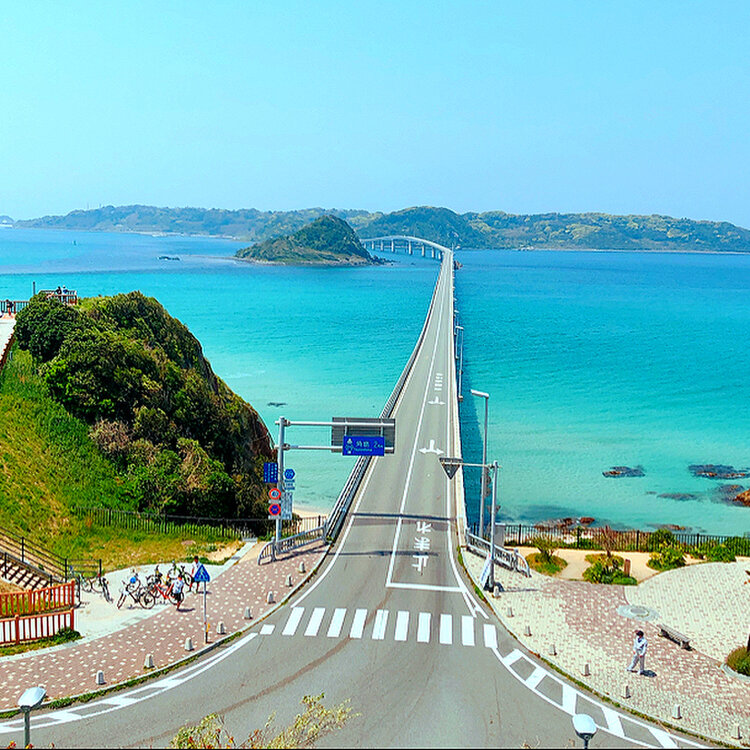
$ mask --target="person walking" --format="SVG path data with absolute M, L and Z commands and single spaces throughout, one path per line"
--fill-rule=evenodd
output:
M 635 636 L 633 648 L 633 656 L 629 666 L 627 667 L 627 671 L 631 672 L 635 672 L 637 663 L 639 666 L 639 674 L 645 674 L 645 657 L 647 650 L 648 644 L 643 631 L 641 630 L 635 631 Z

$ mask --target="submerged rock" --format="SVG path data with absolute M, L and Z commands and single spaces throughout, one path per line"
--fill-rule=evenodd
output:
M 645 472 L 642 466 L 636 466 L 638 467 L 617 466 L 611 467 L 610 470 L 602 472 L 603 476 L 610 478 L 631 477 L 641 477 L 645 476 Z
M 750 507 L 750 489 L 739 493 L 733 498 L 733 502 L 739 504 Z
M 744 478 L 750 477 L 750 469 L 738 469 L 730 465 L 697 464 L 688 466 L 689 470 L 694 476 L 715 479 L 723 479 L 721 480 Z
M 658 495 L 659 498 L 671 499 L 681 501 L 685 501 L 698 499 L 698 495 L 690 493 L 663 493 Z

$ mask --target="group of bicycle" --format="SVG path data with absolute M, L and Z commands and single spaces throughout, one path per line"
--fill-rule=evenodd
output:
M 179 565 L 173 561 L 171 566 L 165 575 L 161 573 L 158 564 L 152 573 L 143 580 L 134 568 L 129 578 L 124 580 L 116 606 L 120 609 L 129 597 L 144 609 L 151 609 L 157 601 L 169 603 L 175 605 L 178 611 L 186 593 L 192 590 L 194 584 L 197 588 L 198 584 L 193 580 L 195 572 L 199 563 L 196 556 L 191 571 L 187 570 L 184 565 Z

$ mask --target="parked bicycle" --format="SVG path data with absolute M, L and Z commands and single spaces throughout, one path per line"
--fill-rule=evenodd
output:
M 153 595 L 140 579 L 137 573 L 134 571 L 129 579 L 123 580 L 123 584 L 117 604 L 117 609 L 121 608 L 129 596 L 137 604 L 143 608 L 148 609 L 154 606 L 155 598 Z
M 148 578 L 149 583 L 147 588 L 148 594 L 158 601 L 160 596 L 162 600 L 175 605 L 179 603 L 178 599 L 174 594 L 172 590 L 173 581 L 169 579 L 164 580 L 157 567 L 154 574 Z
M 102 594 L 107 602 L 112 601 L 107 580 L 104 576 L 97 573 L 93 576 L 89 577 L 84 576 L 80 571 L 76 571 L 71 564 L 68 568 L 70 578 L 76 582 L 76 600 L 79 605 L 81 602 L 81 590 L 90 593 L 98 593 Z
M 189 590 L 192 587 L 193 577 L 190 571 L 186 569 L 184 564 L 178 564 L 173 560 L 167 575 L 168 579 L 171 580 L 176 579 L 181 572 L 183 579 Z

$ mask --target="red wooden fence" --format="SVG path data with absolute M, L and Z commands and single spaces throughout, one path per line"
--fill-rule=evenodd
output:
M 53 610 L 69 609 L 75 606 L 75 581 L 69 581 L 68 583 L 56 585 L 41 589 L 12 593 L 0 593 L 0 616 L 5 618 L 18 615 L 36 614 Z
M 21 616 L 17 615 L 13 618 L 0 620 L 0 645 L 16 644 L 53 636 L 62 628 L 68 627 L 74 630 L 74 608 L 69 610 L 49 613 Z

